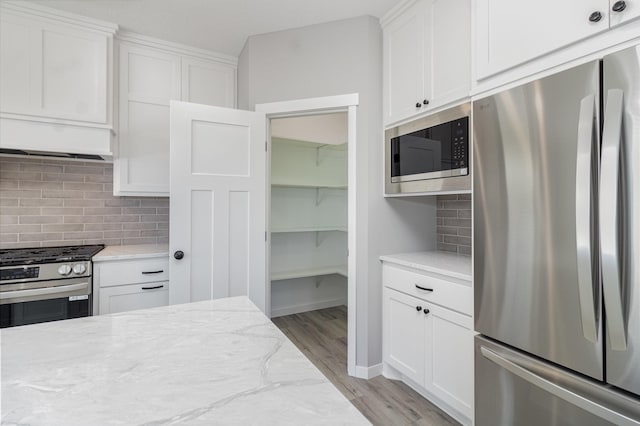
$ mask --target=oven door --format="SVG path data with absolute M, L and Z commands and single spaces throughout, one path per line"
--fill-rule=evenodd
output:
M 8 290 L 5 285 L 0 292 L 0 328 L 2 328 L 88 316 L 92 314 L 91 278 L 81 278 L 68 280 L 30 283 L 21 285 L 22 288 Z M 35 286 L 35 288 L 27 288 L 28 284 Z

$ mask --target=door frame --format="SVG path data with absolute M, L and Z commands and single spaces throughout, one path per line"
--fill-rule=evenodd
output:
M 266 143 L 271 147 L 271 119 L 297 116 L 312 115 L 340 112 L 347 112 L 348 154 L 348 186 L 347 190 L 348 222 L 347 262 L 348 312 L 348 344 L 347 371 L 350 376 L 356 376 L 356 311 L 357 307 L 356 298 L 357 269 L 356 264 L 357 255 L 356 220 L 357 215 L 356 190 L 356 161 L 357 155 L 356 118 L 359 94 L 351 94 L 323 97 L 259 104 L 255 104 L 255 111 L 264 113 L 266 117 Z M 265 314 L 271 318 L 270 244 L 270 234 L 265 242 L 266 248 Z M 268 227 L 270 223 L 271 183 L 271 150 L 267 149 L 267 157 L 265 186 L 268 196 L 266 202 L 266 222 Z

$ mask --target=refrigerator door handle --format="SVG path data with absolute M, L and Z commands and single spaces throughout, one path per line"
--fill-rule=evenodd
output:
M 553 395 L 594 415 L 617 425 L 640 425 L 639 422 L 607 407 L 582 395 L 555 383 L 550 379 L 529 370 L 526 366 L 520 365 L 516 357 L 506 354 L 500 354 L 496 351 L 480 345 L 480 351 L 483 357 L 487 359 L 527 382 Z M 551 370 L 550 375 L 555 374 Z
M 596 98 L 594 94 L 590 94 L 581 100 L 578 130 L 576 174 L 576 193 L 575 214 L 577 265 L 580 305 L 583 335 L 588 340 L 594 343 L 598 341 L 598 330 L 594 292 L 594 279 L 597 275 L 594 270 L 594 263 L 592 246 L 594 215 L 593 196 L 593 180 L 594 172 L 597 176 L 597 163 L 593 163 L 597 155 L 593 156 L 594 140 L 598 137 L 595 131 L 596 111 L 595 107 Z
M 620 170 L 620 149 L 622 133 L 623 101 L 623 91 L 618 89 L 612 89 L 607 91 L 607 98 L 602 141 L 601 170 L 599 194 L 599 205 L 601 256 L 604 302 L 606 311 L 607 325 L 611 349 L 617 351 L 625 351 L 627 346 L 624 320 L 620 269 L 618 227 L 619 213 L 618 186 Z

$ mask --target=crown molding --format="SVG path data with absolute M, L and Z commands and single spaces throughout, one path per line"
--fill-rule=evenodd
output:
M 398 3 L 383 16 L 380 19 L 380 23 L 382 27 L 384 27 L 419 1 L 420 0 L 405 0 Z

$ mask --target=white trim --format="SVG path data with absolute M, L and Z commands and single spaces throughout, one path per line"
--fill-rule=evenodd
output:
M 359 94 L 351 94 L 286 101 L 255 105 L 255 111 L 265 113 L 267 120 L 267 144 L 271 147 L 270 124 L 270 119 L 275 118 L 323 113 L 330 111 L 347 111 L 348 115 L 348 215 L 348 270 L 347 284 L 348 328 L 348 344 L 347 371 L 350 376 L 356 376 L 356 345 L 357 341 L 356 337 L 357 329 L 356 325 L 357 293 L 357 270 L 356 266 L 357 252 L 357 231 L 356 222 L 358 207 L 356 200 L 357 181 L 356 176 L 356 160 L 358 151 L 356 133 L 356 114 L 359 101 Z M 271 317 L 271 282 L 267 281 L 265 287 L 265 314 Z M 267 154 L 267 178 L 265 183 L 267 187 L 267 193 L 270 193 L 270 161 L 271 149 Z M 266 263 L 265 268 L 269 277 L 270 249 L 270 241 L 268 237 Z M 266 209 L 267 223 L 269 223 L 270 197 L 267 197 Z
M 365 379 L 370 379 L 380 375 L 382 375 L 383 369 L 383 364 L 381 363 L 368 367 L 360 366 L 356 366 L 356 372 L 355 377 Z
M 24 1 L 13 1 L 5 0 L 0 3 L 1 9 L 9 10 L 15 12 L 39 17 L 48 20 L 53 20 L 76 26 L 78 26 L 111 34 L 115 34 L 118 30 L 119 26 L 113 23 L 95 19 L 80 15 L 67 12 L 52 8 L 39 5 Z
M 338 299 L 334 299 L 318 302 L 288 306 L 272 310 L 271 313 L 271 318 L 274 318 L 282 316 L 295 314 L 308 311 L 328 308 L 338 306 L 347 305 L 347 298 L 340 298 Z
M 335 110 L 338 111 L 345 111 L 348 107 L 359 105 L 359 94 L 351 94 L 323 97 L 259 104 L 255 104 L 255 111 L 264 113 L 268 116 L 277 116 L 280 118 L 288 116 L 312 115 Z
M 418 0 L 405 0 L 398 3 L 392 8 L 383 16 L 380 19 L 380 24 L 383 28 L 400 15 L 415 4 Z
M 210 60 L 231 65 L 237 67 L 238 62 L 238 58 L 233 56 L 194 47 L 178 43 L 147 36 L 128 31 L 119 31 L 116 38 L 121 41 L 131 42 L 149 47 L 184 55 L 191 56 L 203 59 Z

